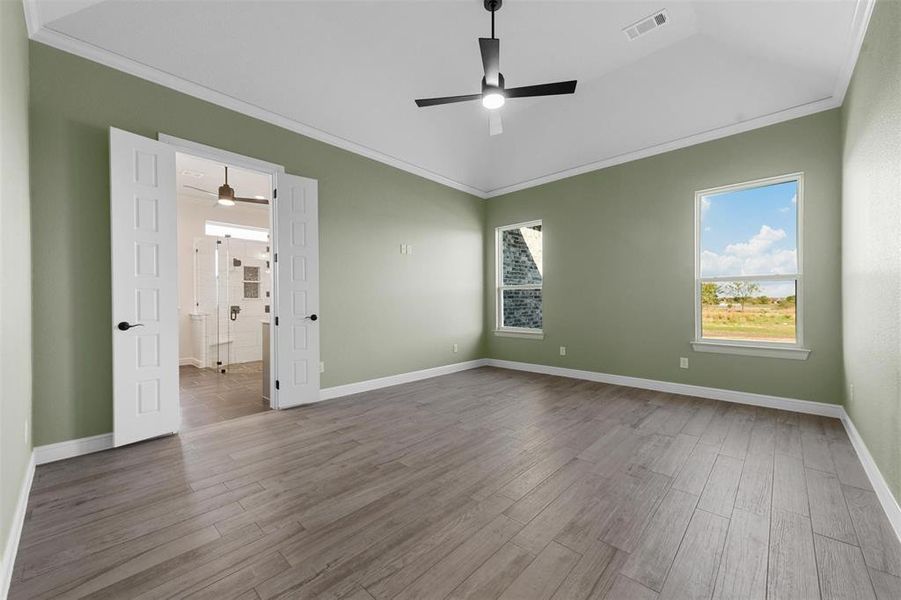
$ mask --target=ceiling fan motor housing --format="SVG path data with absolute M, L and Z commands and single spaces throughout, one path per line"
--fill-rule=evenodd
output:
M 502 5 L 502 0 L 484 0 L 484 5 L 487 10 L 492 12 L 496 11 L 500 9 Z
M 497 93 L 504 94 L 505 83 L 504 82 L 504 78 L 502 74 L 498 73 L 498 86 L 487 85 L 484 75 L 481 81 L 482 87 L 482 93 L 483 95 L 494 92 Z

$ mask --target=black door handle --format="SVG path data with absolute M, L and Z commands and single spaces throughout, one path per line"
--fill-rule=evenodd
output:
M 316 321 L 318 318 L 319 317 L 315 314 L 312 314 L 304 318 L 308 319 L 312 321 Z
M 118 323 L 117 328 L 122 331 L 126 331 L 134 327 L 140 327 L 144 325 L 142 324 L 137 323 L 135 324 L 130 324 L 125 321 L 121 321 L 123 322 Z

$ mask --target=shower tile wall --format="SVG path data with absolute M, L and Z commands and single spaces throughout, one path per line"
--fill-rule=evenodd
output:
M 262 360 L 262 330 L 260 322 L 269 318 L 264 308 L 271 303 L 271 276 L 267 273 L 268 243 L 205 236 L 195 239 L 195 279 L 197 306 L 196 311 L 202 318 L 195 319 L 193 330 L 195 354 L 205 367 L 215 367 L 218 359 L 225 365 Z M 217 238 L 221 243 L 219 247 L 219 296 L 222 306 L 217 308 L 217 287 L 215 254 Z M 230 319 L 231 305 L 239 306 L 240 310 L 235 320 Z M 239 267 L 234 264 L 235 258 L 241 263 Z

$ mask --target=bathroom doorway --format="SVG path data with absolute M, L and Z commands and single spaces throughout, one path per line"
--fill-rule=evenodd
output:
M 272 313 L 273 281 L 271 215 L 273 182 L 268 174 L 177 151 L 176 163 L 178 252 L 179 396 L 182 429 L 203 426 L 271 409 L 271 353 L 270 318 Z

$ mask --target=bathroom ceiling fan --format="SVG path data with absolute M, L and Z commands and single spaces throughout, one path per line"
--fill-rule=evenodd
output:
M 499 40 L 495 36 L 495 12 L 501 8 L 503 0 L 484 0 L 485 9 L 491 13 L 491 38 L 479 38 L 480 49 L 484 72 L 481 84 L 482 89 L 481 93 L 456 96 L 419 99 L 414 100 L 418 107 L 426 107 L 481 99 L 483 107 L 489 110 L 489 134 L 494 135 L 502 133 L 502 123 L 497 109 L 503 106 L 507 98 L 516 98 L 571 94 L 575 92 L 577 80 L 566 81 L 505 89 L 504 77 L 499 71 Z
M 225 181 L 223 185 L 218 188 L 218 193 L 212 192 L 198 187 L 184 184 L 183 187 L 195 190 L 217 198 L 217 204 L 224 206 L 234 206 L 236 202 L 241 202 L 268 205 L 270 200 L 263 198 L 256 198 L 237 197 L 233 188 L 228 183 L 228 167 L 225 165 Z

